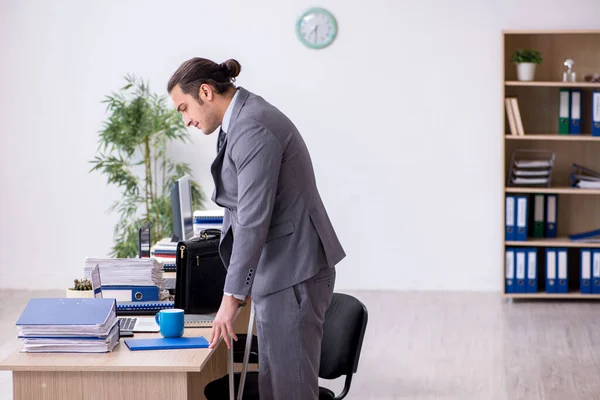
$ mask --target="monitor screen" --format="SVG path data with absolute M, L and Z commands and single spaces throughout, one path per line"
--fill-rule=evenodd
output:
M 171 199 L 173 222 L 174 231 L 173 234 L 180 240 L 187 240 L 193 238 L 193 216 L 192 203 L 191 184 L 190 177 L 187 175 L 178 179 L 173 186 L 171 192 Z

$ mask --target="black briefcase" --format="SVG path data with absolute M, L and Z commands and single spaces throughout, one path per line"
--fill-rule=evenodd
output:
M 180 241 L 177 246 L 176 263 L 176 282 L 174 307 L 183 309 L 186 314 L 209 314 L 217 312 L 222 301 L 226 275 L 226 269 L 220 257 L 218 250 L 221 235 L 221 231 L 217 229 L 202 230 L 199 236 L 185 241 Z

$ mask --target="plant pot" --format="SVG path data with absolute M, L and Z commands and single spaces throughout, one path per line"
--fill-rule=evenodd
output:
M 78 291 L 80 290 L 74 290 L 70 288 L 66 288 L 66 297 L 69 298 L 94 298 L 94 291 L 92 290 Z
M 532 63 L 518 63 L 517 66 L 517 72 L 518 80 L 521 81 L 533 81 L 534 79 L 535 72 L 536 66 L 538 64 Z

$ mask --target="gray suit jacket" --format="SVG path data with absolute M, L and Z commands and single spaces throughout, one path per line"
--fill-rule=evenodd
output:
M 238 97 L 233 107 L 226 140 L 210 168 L 216 185 L 211 199 L 225 210 L 223 229 L 219 251 L 227 271 L 224 292 L 242 295 L 266 295 L 299 283 L 313 276 L 325 265 L 332 267 L 345 257 L 345 253 L 337 237 L 317 189 L 311 160 L 306 145 L 297 129 L 285 115 L 262 98 L 240 87 Z

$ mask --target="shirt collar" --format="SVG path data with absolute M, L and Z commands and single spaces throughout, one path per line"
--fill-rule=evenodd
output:
M 221 129 L 226 133 L 228 132 L 233 108 L 238 97 L 239 91 L 237 88 L 236 91 L 224 115 L 223 120 L 221 125 Z

